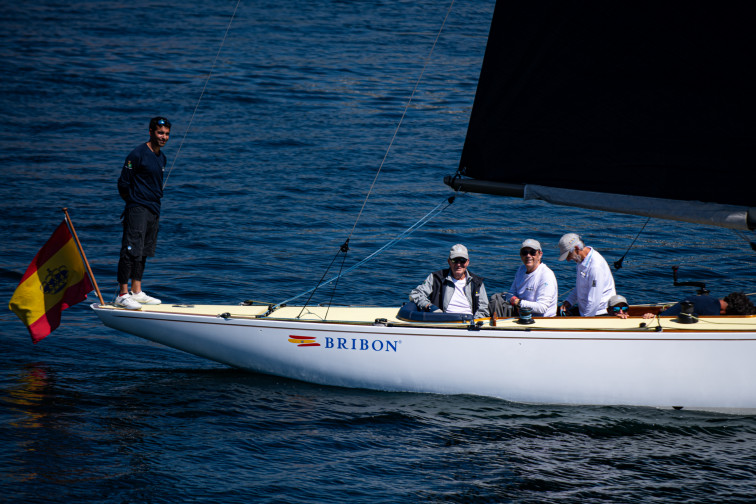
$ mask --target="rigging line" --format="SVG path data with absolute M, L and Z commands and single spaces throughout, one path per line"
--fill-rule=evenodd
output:
M 180 152 L 197 111 L 215 67 L 224 44 L 241 0 L 237 0 L 236 5 L 227 26 L 222 40 L 204 84 L 201 92 L 191 116 L 189 123 L 185 131 L 176 154 L 165 178 L 162 189 L 165 189 L 169 177 L 176 162 L 179 157 Z
M 454 202 L 454 197 L 450 197 L 440 203 L 414 224 L 383 246 L 371 254 L 349 268 L 342 273 L 325 281 L 321 280 L 315 287 L 301 293 L 284 301 L 279 303 L 272 307 L 271 312 L 307 294 L 312 293 L 320 287 L 330 283 L 358 268 L 379 254 L 388 249 L 413 232 L 450 206 Z M 338 255 L 338 252 L 330 264 L 332 265 Z M 444 208 L 438 209 L 446 202 L 447 204 Z
M 422 69 L 409 98 L 404 108 L 403 112 L 397 125 L 381 162 L 355 221 L 353 227 L 348 236 L 347 241 L 353 234 L 358 222 L 370 196 L 396 137 L 421 80 L 427 67 L 431 57 L 439 39 L 452 8 L 455 0 L 452 0 L 427 57 L 426 58 Z
M 618 270 L 622 268 L 622 264 L 626 255 L 627 255 L 634 244 L 652 217 L 648 217 L 647 221 L 644 224 L 632 242 L 623 256 L 618 260 L 613 263 L 614 267 Z
M 327 320 L 328 314 L 333 301 L 334 296 L 338 285 L 338 278 L 342 277 L 342 272 L 347 255 L 345 251 L 340 268 L 339 275 L 337 275 L 337 280 L 335 281 L 327 307 L 325 315 L 323 318 L 324 321 Z
M 749 240 L 749 238 L 742 231 L 735 229 L 733 229 L 734 233 L 741 239 L 747 243 L 748 243 L 751 249 L 755 251 L 756 251 L 756 242 L 754 241 Z
M 300 318 L 312 298 L 312 296 L 319 286 L 323 285 L 323 280 L 341 252 L 341 248 L 334 256 L 331 262 L 324 272 L 321 278 L 317 284 L 316 287 L 310 290 L 310 296 L 303 306 L 299 314 L 296 318 Z M 276 308 L 279 306 L 277 304 Z

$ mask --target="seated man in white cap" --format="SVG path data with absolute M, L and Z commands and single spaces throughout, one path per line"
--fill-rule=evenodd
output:
M 477 318 L 488 318 L 488 299 L 483 282 L 483 278 L 476 275 L 467 270 L 470 261 L 468 251 L 464 245 L 456 244 L 451 249 L 447 260 L 449 268 L 444 269 L 431 273 L 421 285 L 412 290 L 409 297 L 420 309 L 433 312 L 460 313 L 470 314 Z
M 569 233 L 562 236 L 559 242 L 559 248 L 560 252 L 559 261 L 572 260 L 577 262 L 576 285 L 562 305 L 562 310 L 569 314 L 575 314 L 572 307 L 577 307 L 580 316 L 595 316 L 607 313 L 607 304 L 610 298 L 616 294 L 615 285 L 611 271 L 605 259 L 594 249 L 585 245 L 577 234 Z
M 552 270 L 542 262 L 543 253 L 540 243 L 533 239 L 526 239 L 522 244 L 520 251 L 520 257 L 523 263 L 517 271 L 513 282 L 507 294 L 506 299 L 511 305 L 530 309 L 533 316 L 556 317 L 558 292 L 557 280 Z

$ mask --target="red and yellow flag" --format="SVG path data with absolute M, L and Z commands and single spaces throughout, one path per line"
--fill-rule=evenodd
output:
M 64 220 L 34 258 L 24 274 L 9 303 L 9 307 L 27 327 L 34 343 L 43 339 L 60 325 L 62 311 L 86 299 L 87 295 L 93 288 L 73 238 Z

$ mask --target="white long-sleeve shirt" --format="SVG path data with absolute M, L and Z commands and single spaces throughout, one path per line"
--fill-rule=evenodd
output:
M 549 267 L 542 263 L 532 273 L 528 273 L 525 264 L 521 265 L 509 290 L 506 297 L 508 302 L 513 295 L 520 299 L 520 306 L 531 309 L 534 316 L 552 317 L 556 315 L 558 292 L 557 280 L 553 272 Z
M 598 252 L 591 248 L 589 253 L 583 261 L 577 264 L 576 287 L 568 296 L 566 300 L 573 306 L 577 303 L 581 316 L 592 316 L 605 314 L 608 301 L 612 296 L 616 294 L 615 285 L 611 271 L 606 261 Z

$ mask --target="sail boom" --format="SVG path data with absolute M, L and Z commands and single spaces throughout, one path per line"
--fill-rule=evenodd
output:
M 445 176 L 443 182 L 458 191 L 479 193 L 522 198 L 525 193 L 525 185 L 473 179 L 464 179 L 459 177 Z
M 444 180 L 446 184 L 457 190 L 463 191 L 513 197 L 521 197 L 526 200 L 542 200 L 551 204 L 634 215 L 707 225 L 746 231 L 756 229 L 756 208 L 692 201 L 683 201 L 649 197 L 635 196 L 549 187 L 531 184 L 523 185 L 467 179 L 446 176 Z

